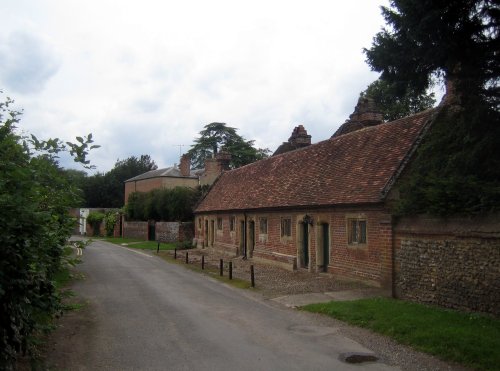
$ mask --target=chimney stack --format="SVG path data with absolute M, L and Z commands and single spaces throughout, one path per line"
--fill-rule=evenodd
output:
M 348 120 L 344 124 L 343 123 L 331 138 L 341 135 L 356 131 L 366 127 L 379 125 L 383 123 L 383 116 L 376 106 L 375 102 L 372 98 L 366 97 L 360 97 L 356 106 L 353 113 L 350 115 Z
M 180 159 L 180 163 L 179 168 L 181 175 L 182 176 L 186 177 L 190 176 L 191 172 L 190 171 L 190 158 L 188 154 L 183 154 Z
M 200 180 L 200 185 L 208 185 L 212 184 L 219 175 L 224 171 L 230 170 L 231 154 L 225 151 L 221 151 L 213 158 L 207 158 L 205 161 L 205 171 Z

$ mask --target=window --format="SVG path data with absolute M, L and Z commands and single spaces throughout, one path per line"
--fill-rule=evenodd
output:
M 202 228 L 202 218 L 200 218 L 202 217 L 198 218 L 198 229 L 201 230 Z
M 281 237 L 290 237 L 292 228 L 291 227 L 291 218 L 281 218 Z
M 222 218 L 218 217 L 220 218 L 217 218 L 217 228 L 218 230 L 222 230 Z
M 234 231 L 235 229 L 236 219 L 234 216 L 230 218 L 230 231 Z
M 268 224 L 267 223 L 267 218 L 263 218 L 265 217 L 259 219 L 259 228 L 260 234 L 265 234 L 269 233 L 267 231 Z
M 348 219 L 348 244 L 366 244 L 366 227 L 367 223 L 366 220 L 358 219 Z

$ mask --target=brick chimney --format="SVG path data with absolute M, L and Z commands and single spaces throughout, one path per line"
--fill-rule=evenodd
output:
M 339 128 L 334 134 L 331 138 L 341 135 L 356 131 L 366 127 L 378 125 L 383 123 L 383 116 L 376 106 L 375 102 L 372 98 L 366 97 L 360 97 L 356 106 L 353 113 L 350 115 L 348 120 L 343 124 Z
M 190 165 L 191 160 L 188 154 L 183 154 L 180 159 L 180 163 L 179 168 L 181 175 L 182 176 L 186 176 L 184 177 L 190 176 Z
M 213 158 L 207 158 L 205 161 L 205 170 L 204 174 L 200 178 L 200 185 L 208 185 L 212 184 L 219 175 L 224 171 L 230 170 L 231 154 L 225 151 L 221 151 Z
M 299 125 L 294 128 L 290 137 L 288 141 L 294 148 L 298 148 L 307 146 L 311 144 L 311 135 L 308 135 L 306 130 L 303 125 Z
M 299 125 L 294 128 L 290 137 L 287 142 L 283 142 L 273 154 L 273 156 L 287 152 L 292 151 L 296 149 L 308 146 L 311 144 L 311 135 L 308 135 L 306 130 L 303 125 Z

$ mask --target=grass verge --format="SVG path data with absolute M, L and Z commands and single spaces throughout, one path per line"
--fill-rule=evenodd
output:
M 231 281 L 226 270 L 224 277 L 219 275 L 219 269 L 208 266 L 209 265 L 205 266 L 205 269 L 201 269 L 201 264 L 185 264 L 184 256 L 179 255 L 178 259 L 174 259 L 170 254 L 165 253 L 161 254 L 160 252 L 160 257 L 165 260 L 171 263 L 182 265 L 191 270 L 200 273 L 205 274 L 213 278 L 237 288 L 243 289 L 247 289 L 251 288 L 251 283 L 242 279 L 234 278 Z
M 158 246 L 158 241 L 145 241 L 136 239 L 126 238 L 105 238 L 104 241 L 112 243 L 121 245 L 126 244 L 127 247 L 131 248 L 149 250 L 157 250 Z M 160 250 L 172 250 L 176 248 L 176 243 L 160 243 Z
M 341 302 L 333 302 L 307 305 L 301 308 L 308 311 L 326 314 L 351 324 L 369 329 L 392 338 L 403 344 L 409 345 L 416 349 L 436 356 L 444 360 L 453 361 L 478 370 L 500 370 L 500 320 L 483 315 L 467 313 L 398 300 L 381 298 Z

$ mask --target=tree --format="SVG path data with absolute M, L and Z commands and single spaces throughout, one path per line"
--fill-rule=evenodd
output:
M 85 179 L 82 187 L 84 192 L 85 204 L 86 207 L 99 207 L 118 208 L 124 205 L 124 181 L 151 170 L 157 169 L 157 166 L 149 155 L 142 155 L 139 157 L 132 156 L 124 160 L 117 160 L 113 169 L 106 173 L 98 173 Z
M 191 158 L 191 163 L 194 168 L 202 168 L 206 159 L 214 156 L 222 149 L 230 153 L 232 157 L 230 165 L 233 169 L 261 159 L 268 157 L 270 151 L 267 149 L 261 149 L 255 148 L 253 140 L 247 141 L 236 132 L 237 129 L 228 126 L 224 123 L 214 122 L 204 126 L 204 130 L 200 131 L 199 136 L 195 141 L 195 145 L 188 152 Z
M 409 89 L 422 94 L 432 83 L 434 78 L 441 77 L 448 82 L 453 82 L 459 95 L 470 96 L 480 95 L 498 110 L 499 104 L 499 74 L 498 51 L 500 47 L 498 39 L 500 14 L 499 0 L 390 0 L 391 7 L 382 7 L 383 16 L 390 27 L 385 28 L 374 37 L 371 49 L 365 49 L 368 64 L 376 71 L 382 72 L 382 79 L 397 85 L 399 97 Z
M 458 0 L 452 1 L 436 0 L 391 0 L 391 8 L 382 7 L 383 15 L 390 27 L 383 30 L 375 36 L 372 47 L 365 51 L 368 62 L 373 69 L 382 73 L 381 78 L 396 87 L 395 94 L 400 97 L 407 92 L 424 93 L 436 76 L 446 79 L 448 98 L 439 108 L 430 130 L 419 147 L 400 185 L 402 200 L 395 206 L 399 214 L 429 213 L 442 215 L 483 213 L 498 210 L 500 203 L 500 139 L 499 84 L 498 40 L 500 12 L 498 0 Z
M 408 116 L 432 107 L 435 104 L 434 93 L 417 93 L 413 90 L 409 90 L 402 96 L 398 96 L 396 92 L 397 87 L 383 80 L 379 79 L 371 83 L 360 95 L 363 97 L 369 97 L 373 99 L 383 115 L 384 121 L 391 121 Z
M 16 134 L 16 126 L 20 121 L 20 113 L 11 109 L 12 100 L 8 98 L 0 104 L 0 225 L 0 369 L 12 369 L 18 354 L 22 352 L 30 353 L 33 343 L 33 334 L 47 328 L 47 319 L 53 317 L 61 308 L 60 299 L 54 283 L 56 274 L 63 269 L 66 263 L 66 243 L 76 222 L 68 213 L 69 209 L 78 200 L 78 193 L 76 188 L 58 165 L 57 156 L 61 151 L 70 151 L 80 163 L 90 168 L 86 155 L 93 146 L 91 135 L 77 139 L 77 143 L 63 143 L 57 139 L 42 141 L 33 136 L 27 137 Z

